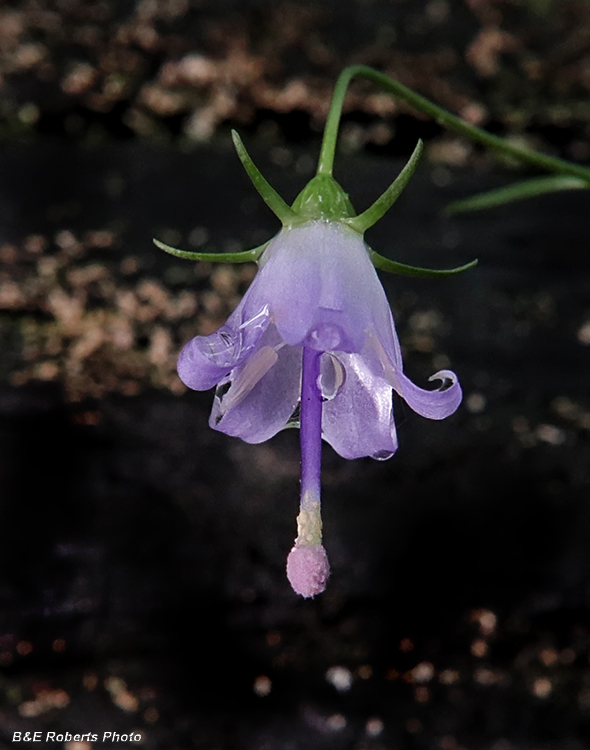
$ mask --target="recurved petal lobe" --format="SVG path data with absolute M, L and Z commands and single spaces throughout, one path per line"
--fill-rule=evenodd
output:
M 442 420 L 455 412 L 461 403 L 462 397 L 462 391 L 457 376 L 451 370 L 442 370 L 431 376 L 428 381 L 440 380 L 441 384 L 437 389 L 429 390 L 423 389 L 414 384 L 409 378 L 402 373 L 395 373 L 392 378 L 392 384 L 397 393 L 402 397 L 415 412 L 427 418 L 435 420 Z
M 243 362 L 255 350 L 270 322 L 270 312 L 267 305 L 261 305 L 259 309 L 251 312 L 250 318 L 245 316 L 248 311 L 245 297 L 224 326 L 208 336 L 197 336 L 187 343 L 181 352 L 177 366 L 179 376 L 185 385 L 195 390 L 207 390 L 213 387 L 233 369 Z

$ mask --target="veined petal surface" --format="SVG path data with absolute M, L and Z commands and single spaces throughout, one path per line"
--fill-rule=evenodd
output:
M 368 331 L 377 329 L 385 350 L 401 367 L 401 355 L 388 302 L 362 237 L 345 225 L 333 221 L 317 220 L 298 227 L 284 229 L 272 240 L 261 259 L 260 282 L 252 293 L 250 302 L 256 309 L 267 303 L 270 307 L 272 318 L 283 340 L 289 345 L 302 344 L 321 350 L 361 352 Z
M 389 304 L 362 237 L 345 225 L 333 221 L 319 220 L 283 230 L 270 242 L 260 261 L 260 270 L 228 322 L 211 336 L 198 336 L 186 345 L 179 358 L 178 372 L 185 385 L 201 391 L 219 384 L 210 420 L 211 427 L 255 444 L 271 437 L 285 426 L 299 402 L 303 346 L 322 352 L 322 436 L 345 458 L 371 456 L 381 459 L 390 457 L 398 447 L 392 408 L 392 388 L 417 412 L 430 419 L 444 419 L 456 410 L 463 396 L 454 372 L 444 370 L 431 377 L 443 380 L 442 387 L 430 391 L 418 387 L 404 374 L 401 351 Z
M 226 323 L 213 333 L 207 336 L 197 336 L 186 344 L 180 354 L 177 366 L 179 376 L 185 385 L 195 390 L 207 390 L 215 386 L 229 372 L 249 357 L 256 348 L 270 322 L 270 310 L 265 304 L 255 311 L 244 296 L 240 304 L 232 314 Z
M 397 438 L 392 407 L 392 387 L 383 377 L 376 375 L 369 356 L 358 354 L 339 353 L 335 355 L 323 354 L 322 368 L 325 377 L 330 383 L 333 379 L 327 370 L 335 367 L 336 363 L 327 359 L 335 356 L 344 371 L 344 377 L 340 376 L 342 383 L 333 397 L 323 402 L 322 409 L 322 436 L 342 456 L 348 459 L 369 456 L 382 460 L 391 457 L 397 449 Z
M 273 436 L 284 427 L 296 408 L 300 396 L 302 347 L 290 347 L 283 344 L 274 327 L 268 329 L 255 353 L 237 367 L 221 382 L 215 397 L 209 424 L 213 428 L 251 443 L 260 443 Z

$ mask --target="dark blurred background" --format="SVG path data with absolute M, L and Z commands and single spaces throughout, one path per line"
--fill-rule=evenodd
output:
M 443 282 L 384 277 L 404 350 L 407 373 L 421 385 L 441 366 L 457 371 L 466 394 L 460 411 L 444 422 L 429 422 L 396 401 L 400 449 L 389 462 L 346 461 L 324 447 L 324 531 L 333 571 L 326 593 L 307 602 L 292 594 L 283 567 L 296 532 L 299 459 L 296 431 L 286 431 L 262 446 L 247 445 L 207 428 L 212 393 L 187 392 L 175 374 L 175 360 L 184 341 L 219 327 L 253 278 L 255 267 L 191 264 L 159 253 L 151 237 L 188 249 L 225 252 L 257 246 L 277 232 L 277 222 L 254 192 L 231 147 L 230 128 L 238 128 L 260 169 L 289 201 L 313 174 L 333 83 L 347 63 L 371 64 L 472 122 L 519 143 L 587 165 L 590 160 L 590 3 L 577 0 L 344 0 L 337 2 L 4 0 L 0 7 L 0 559 L 0 746 L 9 748 L 14 732 L 139 733 L 146 748 L 217 750 L 583 750 L 590 745 L 590 397 L 588 391 L 590 328 L 589 196 L 565 192 L 451 220 L 440 215 L 447 202 L 522 178 L 530 172 L 496 160 L 363 81 L 353 83 L 345 108 L 335 174 L 361 211 L 391 182 L 421 136 L 427 156 L 398 204 L 367 236 L 379 253 L 417 265 L 448 267 L 479 257 L 477 270 Z M 84 750 L 113 744 L 72 740 L 45 746 Z

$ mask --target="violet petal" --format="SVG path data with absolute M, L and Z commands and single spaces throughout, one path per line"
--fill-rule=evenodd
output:
M 218 392 L 215 397 L 209 424 L 213 428 L 251 443 L 260 443 L 270 438 L 283 428 L 293 413 L 299 400 L 301 379 L 301 348 L 284 346 L 272 326 L 264 336 L 255 353 L 245 362 L 233 370 L 221 387 L 230 386 L 222 395 Z
M 441 380 L 442 384 L 439 388 L 432 390 L 426 390 L 416 386 L 404 373 L 395 373 L 392 384 L 397 393 L 406 401 L 413 410 L 422 416 L 435 420 L 442 420 L 455 412 L 462 400 L 462 391 L 456 375 L 451 370 L 442 370 L 431 376 L 428 381 Z
M 197 336 L 186 344 L 180 354 L 177 367 L 179 376 L 185 385 L 195 390 L 206 390 L 215 386 L 218 382 L 252 353 L 258 344 L 269 324 L 270 316 L 268 306 L 263 305 L 247 318 L 246 297 L 225 324 L 209 336 Z
M 397 365 L 395 359 L 387 355 L 382 344 L 382 339 L 374 335 L 370 335 L 367 348 L 371 352 L 371 356 L 379 361 L 384 378 L 415 412 L 429 419 L 442 420 L 455 412 L 462 400 L 462 391 L 456 374 L 449 370 L 441 370 L 430 377 L 429 381 L 440 380 L 443 382 L 439 388 L 431 390 L 425 390 L 416 385 L 403 373 L 402 368 Z
M 392 386 L 375 372 L 374 368 L 370 366 L 370 358 L 368 354 L 354 354 L 338 353 L 335 355 L 323 354 L 323 378 L 331 384 L 334 378 L 342 380 L 342 376 L 338 372 L 334 375 L 327 370 L 338 366 L 338 362 L 343 366 L 345 377 L 335 396 L 329 400 L 324 401 L 322 422 L 323 438 L 344 458 L 350 459 L 366 456 L 372 456 L 379 459 L 389 458 L 397 450 L 397 439 L 392 407 Z
M 252 293 L 252 303 L 256 308 L 268 303 L 279 333 L 287 344 L 304 344 L 320 350 L 361 351 L 368 332 L 377 328 L 385 350 L 392 358 L 402 363 L 388 302 L 362 237 L 342 224 L 324 221 L 314 221 L 301 226 L 283 230 L 271 242 L 262 257 L 258 285 Z

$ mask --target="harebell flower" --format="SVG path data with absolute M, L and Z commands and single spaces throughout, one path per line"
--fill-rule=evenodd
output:
M 185 345 L 178 360 L 178 374 L 187 387 L 201 391 L 216 387 L 210 427 L 254 444 L 265 441 L 294 421 L 299 421 L 301 454 L 301 500 L 296 539 L 287 559 L 287 576 L 295 593 L 311 598 L 324 590 L 329 574 L 329 562 L 323 545 L 320 506 L 321 439 L 346 459 L 368 456 L 381 460 L 391 457 L 398 446 L 391 398 L 395 390 L 418 414 L 437 421 L 454 413 L 461 401 L 461 389 L 455 373 L 443 369 L 430 377 L 440 385 L 435 390 L 421 389 L 404 374 L 402 356 L 391 310 L 374 267 L 406 275 L 445 276 L 471 268 L 475 262 L 453 269 L 437 271 L 409 266 L 383 258 L 366 245 L 363 234 L 390 208 L 414 172 L 422 150 L 421 141 L 397 179 L 371 207 L 357 216 L 345 192 L 331 175 L 344 91 L 337 87 L 325 131 L 317 173 L 289 207 L 271 187 L 252 162 L 236 132 L 232 135 L 239 157 L 259 193 L 283 224 L 280 232 L 262 247 L 241 253 L 219 254 L 189 253 L 155 242 L 159 247 L 175 255 L 198 260 L 234 262 L 257 261 L 260 270 L 234 312 L 219 330 L 208 336 L 197 336 Z

